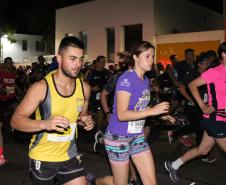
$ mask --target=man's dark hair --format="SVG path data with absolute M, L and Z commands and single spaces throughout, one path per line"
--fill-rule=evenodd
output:
M 11 57 L 7 57 L 4 59 L 4 63 L 12 63 L 12 61 L 13 61 Z
M 83 42 L 78 39 L 77 37 L 73 36 L 67 36 L 63 38 L 60 43 L 59 48 L 59 53 L 63 51 L 62 50 L 66 49 L 68 47 L 73 47 L 81 49 L 85 50 L 83 49 L 85 48 Z
M 118 52 L 117 54 L 119 58 L 120 59 L 123 61 L 119 62 L 119 66 L 120 70 L 123 70 L 121 71 L 125 70 L 129 69 L 128 68 L 131 64 L 131 57 L 130 53 L 129 53 L 126 51 L 122 52 Z
M 98 55 L 100 56 L 97 56 L 96 61 L 97 63 L 101 61 L 101 59 L 104 59 L 105 61 L 106 57 L 102 55 Z
M 207 57 L 213 57 L 217 58 L 217 53 L 213 50 L 208 50 L 206 53 Z
M 170 60 L 174 60 L 176 57 L 176 55 L 174 54 L 170 56 Z
M 196 62 L 198 63 L 196 64 L 201 64 L 206 61 L 208 60 L 207 53 L 205 52 L 201 52 L 197 57 Z
M 189 48 L 184 51 L 186 55 L 188 52 L 194 52 L 194 49 Z

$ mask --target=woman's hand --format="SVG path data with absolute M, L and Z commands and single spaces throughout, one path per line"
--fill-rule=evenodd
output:
M 164 102 L 160 103 L 151 108 L 150 109 L 150 116 L 160 115 L 161 114 L 168 113 L 169 112 L 169 108 L 170 106 L 168 102 Z
M 207 104 L 203 104 L 200 108 L 201 108 L 202 112 L 206 114 L 210 114 L 216 110 L 211 106 Z

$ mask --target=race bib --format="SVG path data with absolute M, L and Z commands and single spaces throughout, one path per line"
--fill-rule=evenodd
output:
M 77 123 L 72 123 L 74 124 L 70 124 L 70 128 L 69 128 L 66 130 L 59 133 L 51 133 L 47 135 L 47 140 L 53 142 L 64 142 L 73 140 L 73 139 L 75 136 L 75 132 L 77 125 Z
M 127 133 L 131 134 L 140 133 L 143 131 L 144 123 L 145 125 L 145 120 L 139 120 L 137 121 L 129 121 L 128 124 L 128 128 Z

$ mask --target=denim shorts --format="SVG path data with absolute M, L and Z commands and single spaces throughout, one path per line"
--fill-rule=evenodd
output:
M 209 119 L 203 118 L 200 124 L 201 127 L 206 131 L 209 136 L 216 138 L 226 138 L 226 123 L 222 121 L 218 121 Z
M 56 181 L 59 184 L 63 184 L 72 180 L 78 178 L 82 176 L 86 176 L 81 162 L 78 158 L 74 157 L 74 158 L 61 162 L 47 162 L 30 159 L 30 169 L 32 180 L 32 184 L 35 185 L 55 185 Z
M 115 135 L 107 131 L 105 134 L 104 140 L 105 146 L 109 160 L 113 162 L 118 162 L 125 163 L 129 162 L 129 157 L 137 155 L 145 151 L 150 150 L 149 146 L 144 136 L 144 134 L 137 135 L 125 136 Z

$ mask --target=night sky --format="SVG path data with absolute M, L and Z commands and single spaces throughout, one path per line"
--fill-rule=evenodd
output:
M 191 1 L 202 6 L 206 7 L 222 14 L 223 12 L 223 0 L 188 0 Z
M 82 2 L 91 0 L 23 0 L 19 1 L 11 0 L 0 0 L 0 27 L 3 27 L 3 25 L 13 25 L 16 29 L 16 33 L 46 34 L 51 32 L 54 37 L 55 27 L 55 9 Z M 189 0 L 214 10 L 222 14 L 223 0 Z
M 16 28 L 16 32 L 19 33 L 24 33 L 45 34 L 45 32 L 54 31 L 55 31 L 55 12 L 56 8 L 59 8 L 87 1 L 91 1 L 89 0 L 23 0 L 19 1 L 11 0 L 0 0 L 0 28 L 4 25 L 8 25 L 8 24 L 12 25 Z

